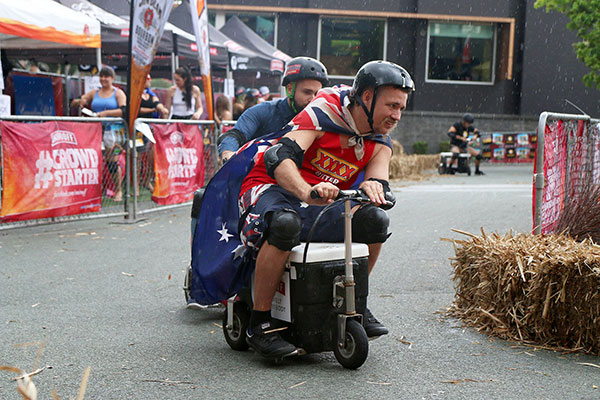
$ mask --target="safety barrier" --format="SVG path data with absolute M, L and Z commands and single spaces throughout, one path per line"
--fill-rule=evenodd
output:
M 576 115 L 544 112 L 540 115 L 537 130 L 537 147 L 534 177 L 534 230 L 535 234 L 554 232 L 558 221 L 563 213 L 565 205 L 570 200 L 576 199 L 585 188 L 600 183 L 600 120 L 592 118 L 586 115 Z
M 0 127 L 0 167 L 1 171 L 0 192 L 0 229 L 79 219 L 128 215 L 130 206 L 129 195 L 129 180 L 124 178 L 130 175 L 129 153 L 127 123 L 121 118 L 101 118 L 34 116 L 3 116 L 0 121 L 17 123 Z
M 135 222 L 140 214 L 189 205 L 194 190 L 208 183 L 219 167 L 216 140 L 220 132 L 212 121 L 141 119 L 135 120 L 136 132 L 146 133 L 130 142 L 125 121 L 121 118 L 26 116 L 6 116 L 0 121 L 18 124 L 9 124 L 0 129 L 0 230 L 26 226 L 93 218 L 121 216 L 128 222 Z M 196 186 L 180 186 L 193 175 L 198 178 L 191 182 Z M 9 128 L 26 132 L 23 134 L 9 132 Z M 157 153 L 156 139 L 163 145 Z M 196 151 L 187 145 L 196 142 Z M 55 125 L 38 125 L 54 121 Z M 123 196 L 118 197 L 119 187 Z M 167 180 L 172 185 L 164 185 Z M 155 164 L 160 167 L 157 173 Z
M 202 120 L 174 120 L 138 118 L 134 124 L 136 131 L 141 133 L 146 139 L 137 138 L 133 151 L 133 173 L 132 182 L 138 182 L 139 191 L 134 189 L 133 196 L 133 206 L 129 217 L 134 220 L 140 215 L 170 208 L 189 205 L 191 201 L 181 201 L 187 198 L 191 200 L 195 185 L 199 187 L 205 186 L 218 169 L 217 139 L 219 132 L 215 127 L 214 121 Z M 183 132 L 174 128 L 179 124 L 196 128 L 196 134 L 201 142 L 201 157 L 196 164 L 195 159 L 198 155 L 193 146 L 186 145 L 193 139 L 194 131 Z M 180 184 L 188 185 L 184 192 L 179 193 Z M 196 172 L 201 170 L 203 177 L 197 177 Z M 186 143 L 176 143 L 185 137 Z M 162 169 L 159 171 L 154 170 L 157 165 Z M 159 129 L 161 134 L 157 135 Z

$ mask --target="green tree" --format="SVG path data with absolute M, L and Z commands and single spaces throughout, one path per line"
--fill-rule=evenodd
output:
M 536 0 L 535 5 L 536 8 L 546 7 L 546 12 L 555 10 L 568 16 L 570 20 L 566 27 L 576 32 L 581 41 L 574 43 L 574 47 L 578 58 L 592 71 L 583 77 L 584 83 L 589 87 L 595 87 L 600 89 L 600 0 Z

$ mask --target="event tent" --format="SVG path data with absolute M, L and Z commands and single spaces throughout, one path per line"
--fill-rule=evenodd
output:
M 248 49 L 260 55 L 266 56 L 271 59 L 270 70 L 275 71 L 283 72 L 287 60 L 291 59 L 291 57 L 277 49 L 262 38 L 255 32 L 240 20 L 237 16 L 232 16 L 220 30 L 223 33 L 231 39 Z
M 24 1 L 0 0 L 0 48 L 9 49 L 43 48 L 48 49 L 85 47 L 90 48 L 97 48 L 101 47 L 100 24 L 97 20 L 80 14 L 51 0 L 30 0 Z

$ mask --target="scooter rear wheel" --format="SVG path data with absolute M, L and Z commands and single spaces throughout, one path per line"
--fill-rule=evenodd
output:
M 334 353 L 337 360 L 344 368 L 351 369 L 357 369 L 365 362 L 368 355 L 368 346 L 369 348 L 368 338 L 362 325 L 357 320 L 347 320 L 345 336 L 343 346 L 341 347 L 336 343 L 334 347 Z
M 250 317 L 250 312 L 244 302 L 235 302 L 233 308 L 233 324 L 232 329 L 227 329 L 228 312 L 226 307 L 223 320 L 223 331 L 226 341 L 232 349 L 239 351 L 246 351 L 249 347 L 246 341 L 246 332 L 248 328 Z

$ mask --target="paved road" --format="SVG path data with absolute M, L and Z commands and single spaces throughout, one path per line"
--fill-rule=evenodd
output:
M 84 368 L 92 366 L 86 399 L 290 398 L 413 399 L 600 399 L 600 370 L 577 363 L 600 364 L 596 357 L 569 355 L 528 348 L 490 338 L 436 313 L 451 304 L 454 294 L 448 257 L 453 255 L 452 245 L 439 238 L 460 236 L 450 231 L 451 227 L 477 233 L 482 226 L 486 231 L 528 231 L 531 227 L 531 166 L 485 166 L 486 177 L 434 176 L 426 181 L 393 183 L 399 202 L 391 212 L 394 232 L 371 279 L 370 309 L 392 330 L 389 336 L 371 342 L 368 360 L 357 372 L 342 369 L 331 353 L 303 356 L 276 366 L 249 352 L 237 353 L 228 348 L 220 331 L 221 312 L 184 310 L 181 285 L 189 251 L 189 209 L 182 209 L 153 214 L 145 221 L 130 225 L 119 224 L 120 219 L 87 221 L 0 232 L 0 363 L 31 370 L 39 347 L 15 345 L 42 341 L 46 343 L 38 366 L 50 366 L 34 378 L 41 397 L 47 399 L 54 388 L 62 398 L 75 398 Z M 19 399 L 9 373 L 0 373 L 0 399 Z

